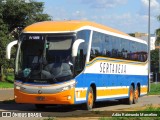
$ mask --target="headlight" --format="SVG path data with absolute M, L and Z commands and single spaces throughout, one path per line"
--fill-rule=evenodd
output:
M 20 86 L 17 86 L 16 84 L 15 88 L 19 90 L 20 90 Z
M 14 83 L 14 88 L 18 90 L 22 89 L 21 88 L 21 83 Z
M 65 86 L 67 87 L 63 87 L 62 90 L 62 91 L 69 90 L 69 86 Z
M 66 86 L 62 88 L 62 91 L 68 90 L 74 88 L 75 87 L 75 83 L 71 83 L 73 84 Z

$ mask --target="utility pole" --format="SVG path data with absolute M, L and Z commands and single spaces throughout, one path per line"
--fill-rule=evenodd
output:
M 150 0 L 149 1 L 149 5 L 148 8 L 149 6 L 148 11 L 148 92 L 150 92 Z
M 159 69 L 158 73 L 160 73 L 160 42 L 158 45 L 159 49 L 158 47 L 159 51 Z

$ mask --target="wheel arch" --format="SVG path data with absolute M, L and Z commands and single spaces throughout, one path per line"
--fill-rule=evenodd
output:
M 131 86 L 133 86 L 133 90 L 135 90 L 135 83 L 133 82 L 132 81 Z
M 138 81 L 137 85 L 139 93 L 139 97 L 140 97 L 141 91 L 140 87 L 140 83 Z
M 96 85 L 97 84 L 93 83 L 89 86 L 93 88 L 94 97 L 94 101 L 96 101 L 97 92 Z

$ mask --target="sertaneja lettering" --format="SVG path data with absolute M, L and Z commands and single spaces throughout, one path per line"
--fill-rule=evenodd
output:
M 122 64 L 116 64 L 110 63 L 100 62 L 100 73 L 107 73 L 120 74 L 126 74 L 126 65 Z

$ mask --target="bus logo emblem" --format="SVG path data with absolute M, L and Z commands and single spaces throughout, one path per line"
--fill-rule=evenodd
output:
M 38 90 L 38 94 L 42 94 L 42 91 L 40 90 Z

